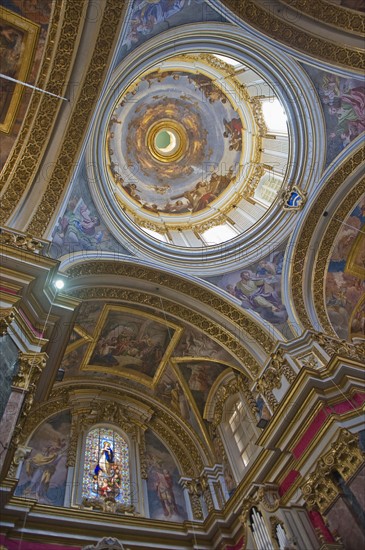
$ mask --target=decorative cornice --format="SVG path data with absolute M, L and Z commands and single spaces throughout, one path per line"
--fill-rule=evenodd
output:
M 64 138 L 63 143 L 53 170 L 41 201 L 28 227 L 29 231 L 33 234 L 40 236 L 45 233 L 64 190 L 74 166 L 86 128 L 98 97 L 108 63 L 108 58 L 112 49 L 119 26 L 121 17 L 125 10 L 125 2 L 120 0 L 106 0 L 102 21 L 92 57 L 89 66 L 74 112 Z M 82 12 L 78 5 L 76 12 Z M 76 7 L 73 1 L 72 6 Z
M 235 0 L 222 0 L 223 4 L 242 20 L 266 35 L 280 42 L 308 55 L 336 65 L 341 65 L 345 67 L 361 71 L 364 66 L 364 53 L 357 49 L 353 49 L 343 46 L 308 33 L 276 15 L 270 9 L 270 3 L 260 3 L 256 0 L 247 0 L 238 2 Z
M 346 179 L 347 179 L 360 163 L 365 160 L 365 150 L 362 149 L 355 152 L 347 158 L 345 162 L 339 167 L 325 183 L 316 201 L 311 208 L 304 222 L 300 232 L 296 240 L 296 244 L 292 260 L 291 283 L 293 302 L 303 328 L 308 329 L 312 329 L 312 324 L 307 312 L 304 299 L 303 282 L 306 260 L 315 228 L 322 215 L 325 210 L 327 205 Z M 330 334 L 335 335 L 332 327 L 327 319 L 324 329 Z M 323 284 L 323 279 L 320 283 L 317 276 L 314 280 L 314 285 Z
M 10 229 L 6 228 L 1 228 L 0 235 L 0 245 L 4 245 L 11 246 L 24 250 L 36 253 L 39 253 L 43 249 L 47 242 L 35 238 L 31 235 Z
M 15 146 L 8 160 L 2 179 L 2 186 L 9 180 L 8 185 L 3 195 L 0 216 L 2 220 L 8 220 L 18 203 L 19 199 L 34 179 L 42 153 L 47 145 L 57 114 L 61 106 L 61 100 L 49 95 L 35 93 L 28 109 L 27 116 Z M 80 0 L 76 8 L 74 0 L 64 2 L 57 0 L 49 30 L 48 38 L 37 86 L 46 89 L 56 95 L 63 95 L 65 88 L 68 83 L 69 72 L 72 66 L 73 58 L 72 53 L 77 45 L 81 27 L 84 21 L 83 17 L 86 0 Z

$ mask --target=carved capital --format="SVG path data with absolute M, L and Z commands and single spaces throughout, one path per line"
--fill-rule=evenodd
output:
M 320 458 L 313 473 L 308 477 L 306 481 L 302 486 L 302 490 L 303 496 L 309 508 L 318 507 L 318 510 L 322 513 L 329 507 L 340 492 L 340 488 L 335 482 L 331 474 L 335 470 L 347 481 L 351 476 L 355 474 L 364 461 L 364 457 L 359 447 L 358 440 L 358 436 L 342 429 L 336 442 L 332 444 L 330 450 Z
M 28 391 L 35 390 L 38 381 L 42 371 L 45 367 L 48 356 L 45 352 L 35 353 L 27 353 L 19 352 L 19 367 L 17 375 L 14 377 L 12 385 L 21 389 Z
M 200 498 L 203 493 L 203 489 L 199 478 L 193 479 L 195 478 L 188 479 L 186 478 L 181 480 L 181 484 L 183 488 L 187 490 L 190 500 L 193 516 L 194 519 L 198 520 L 202 520 L 204 519 L 202 507 L 201 503 Z

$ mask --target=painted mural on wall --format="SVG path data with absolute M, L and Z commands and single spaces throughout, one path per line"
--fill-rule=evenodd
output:
M 363 80 L 352 78 L 343 78 L 337 75 L 303 64 L 304 68 L 312 80 L 319 97 L 324 113 L 327 135 L 327 148 L 326 165 L 330 164 L 339 153 L 352 141 L 365 130 L 365 88 Z
M 1 0 L 0 27 L 0 47 L 1 73 L 14 78 L 34 84 L 36 79 L 43 53 L 47 34 L 53 0 Z M 1 170 L 10 152 L 25 116 L 31 95 L 30 91 L 19 86 L 12 82 L 1 79 L 0 108 L 0 130 L 1 134 L 0 165 Z
M 149 429 L 145 432 L 146 450 L 147 474 L 147 486 L 150 517 L 153 519 L 180 522 L 184 521 L 187 517 L 183 491 L 179 484 L 180 475 L 173 457 L 159 439 Z
M 130 17 L 122 47 L 121 55 L 124 55 L 148 39 L 163 31 L 185 24 L 203 21 L 224 21 L 223 16 L 202 0 L 135 0 Z
M 208 280 L 231 295 L 240 300 L 243 308 L 257 312 L 261 317 L 270 323 L 274 324 L 280 331 L 285 332 L 289 330 L 286 322 L 288 318 L 287 311 L 282 301 L 281 290 L 281 282 L 285 248 L 285 244 L 271 253 L 264 259 L 245 268 L 226 274 L 209 278 Z
M 21 497 L 35 499 L 44 504 L 48 504 L 56 506 L 62 506 L 64 502 L 67 472 L 66 462 L 69 440 L 71 419 L 69 411 L 63 411 L 44 422 L 36 431 L 29 441 L 28 446 L 32 449 L 28 458 L 24 461 L 19 478 L 19 482 L 14 494 Z
M 131 254 L 117 242 L 107 228 L 100 216 L 93 202 L 86 179 L 86 173 L 81 171 L 79 175 L 74 181 L 69 199 L 66 207 L 63 213 L 59 218 L 52 234 L 52 244 L 50 254 L 55 258 L 67 255 L 72 255 L 77 252 L 84 251 L 111 251 L 123 254 Z
M 341 338 L 347 339 L 351 336 L 365 337 L 365 321 L 363 299 L 365 288 L 365 271 L 364 267 L 365 255 L 365 196 L 363 196 L 344 223 L 335 240 L 333 250 L 327 272 L 325 282 L 326 303 L 328 316 L 334 329 Z
M 111 117 L 107 142 L 110 174 L 115 183 L 124 195 L 149 212 L 175 215 L 200 212 L 218 199 L 235 180 L 239 173 L 244 128 L 239 114 L 218 85 L 204 74 L 179 70 L 164 71 L 160 70 L 145 74 L 118 102 Z M 162 132 L 168 137 L 167 145 L 159 149 L 155 141 Z

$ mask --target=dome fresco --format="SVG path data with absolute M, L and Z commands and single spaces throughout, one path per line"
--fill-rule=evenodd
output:
M 119 99 L 110 119 L 107 141 L 110 173 L 122 194 L 122 202 L 127 196 L 146 211 L 175 215 L 199 212 L 224 193 L 229 185 L 235 181 L 239 172 L 242 148 L 244 144 L 244 122 L 228 95 L 209 77 L 198 71 L 190 72 L 179 70 L 154 71 L 145 75 Z

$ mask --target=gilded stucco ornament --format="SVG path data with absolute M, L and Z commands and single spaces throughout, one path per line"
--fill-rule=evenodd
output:
M 89 68 L 74 110 L 74 114 L 66 131 L 64 140 L 52 173 L 49 178 L 48 183 L 39 205 L 28 227 L 31 234 L 41 236 L 45 233 L 59 201 L 62 197 L 65 186 L 76 163 L 76 159 L 79 152 L 79 146 L 98 97 L 106 68 L 106 62 L 114 43 L 114 39 L 119 27 L 120 19 L 124 14 L 124 1 L 121 8 L 121 0 L 106 0 L 99 32 L 92 57 L 90 61 Z M 56 67 L 58 72 L 66 60 L 71 61 L 72 57 L 69 50 L 61 52 L 66 59 L 60 60 Z M 74 16 L 81 17 L 83 13 L 81 9 L 75 10 L 75 4 L 71 0 L 70 4 Z M 48 130 L 48 126 L 41 119 L 39 123 Z M 48 133 L 42 140 L 42 145 L 48 137 Z
M 20 445 L 15 450 L 12 462 L 9 469 L 8 473 L 8 477 L 12 478 L 16 478 L 16 474 L 19 464 L 21 463 L 30 455 L 31 449 L 27 447 Z
M 9 229 L 2 228 L 0 234 L 0 245 L 4 245 L 11 246 L 24 250 L 36 253 L 38 253 L 44 248 L 45 242 L 35 238 L 31 235 Z
M 296 10 L 328 25 L 334 26 L 345 31 L 356 33 L 363 36 L 365 32 L 365 15 L 352 9 L 348 10 L 345 6 L 333 4 L 324 0 L 318 0 L 314 3 L 310 0 L 280 0 L 280 2 L 288 5 Z
M 94 510 L 106 513 L 128 515 L 133 515 L 131 516 L 140 515 L 135 513 L 135 508 L 133 504 L 127 505 L 116 502 L 114 498 L 110 497 L 106 498 L 102 500 L 95 498 L 91 498 L 83 497 L 81 505 L 81 509 L 86 508 L 90 508 Z
M 46 146 L 56 117 L 61 105 L 61 100 L 49 95 L 33 93 L 32 97 L 22 129 L 3 172 L 1 182 L 1 189 L 7 184 L 2 200 L 0 214 L 1 220 L 8 220 L 22 195 L 35 177 L 40 157 Z M 47 41 L 42 63 L 36 84 L 40 88 L 46 89 L 57 95 L 63 95 L 68 79 L 69 72 L 72 66 L 73 56 L 69 54 L 77 47 L 80 30 L 83 24 L 83 15 L 87 0 L 80 0 L 77 10 L 73 0 L 64 1 L 56 0 L 47 36 Z M 52 188 L 50 188 L 48 197 L 50 210 L 54 209 Z M 41 237 L 43 231 L 36 234 Z
M 48 358 L 47 354 L 43 352 L 39 353 L 26 353 L 20 352 L 19 355 L 18 371 L 12 382 L 12 386 L 25 390 L 30 390 L 35 387 L 43 370 L 44 370 Z
M 291 276 L 292 299 L 301 326 L 306 329 L 312 329 L 312 323 L 308 315 L 305 303 L 303 289 L 305 268 L 307 256 L 310 249 L 314 229 L 321 218 L 328 204 L 343 183 L 365 159 L 365 150 L 363 148 L 351 154 L 334 172 L 325 183 L 316 201 L 311 207 L 296 240 L 294 252 L 291 261 L 292 268 Z M 338 231 L 337 227 L 332 237 L 323 249 L 320 244 L 318 256 L 321 265 L 316 264 L 312 288 L 315 294 L 315 302 L 317 315 L 325 331 L 336 336 L 325 312 L 323 285 L 324 281 L 324 266 L 327 262 L 335 236 Z M 353 205 L 363 192 L 361 185 L 357 184 L 350 193 Z M 351 207 L 348 205 L 348 212 Z
M 275 352 L 271 354 L 271 359 L 269 365 L 275 370 L 279 373 L 284 375 L 288 382 L 291 384 L 293 383 L 297 375 L 296 373 L 285 357 L 285 353 L 283 348 L 278 348 Z
M 5 308 L 0 310 L 0 335 L 3 336 L 8 333 L 8 329 L 11 324 L 15 318 L 15 314 L 13 310 L 13 308 Z
M 331 444 L 330 450 L 321 456 L 316 465 L 314 472 L 310 474 L 301 488 L 304 498 L 309 508 L 317 507 L 321 513 L 325 512 L 341 492 L 340 488 L 335 482 L 331 474 L 336 470 L 342 477 L 346 481 L 353 476 L 364 462 L 364 456 L 359 447 L 359 441 L 358 436 L 342 428 L 336 442 Z
M 362 70 L 364 63 L 364 56 L 363 52 L 356 48 L 352 49 L 311 34 L 297 27 L 288 20 L 276 16 L 270 8 L 270 3 L 265 4 L 256 0 L 246 0 L 242 3 L 235 0 L 223 0 L 223 4 L 241 19 L 245 22 L 255 27 L 268 36 L 295 49 L 300 49 L 300 51 L 316 58 L 319 58 L 336 65 L 340 65 L 358 70 Z
M 198 479 L 192 478 L 194 479 L 185 479 L 181 480 L 181 485 L 187 490 L 190 500 L 194 520 L 203 520 L 204 518 L 200 497 L 202 496 L 203 491 L 199 477 Z
M 148 268 L 141 268 L 130 265 L 110 263 L 105 264 L 92 262 L 91 265 L 86 263 L 67 270 L 67 274 L 72 277 L 78 277 L 84 275 L 98 275 L 109 274 L 136 279 L 146 280 L 175 290 L 196 299 L 227 317 L 230 322 L 243 329 L 260 345 L 269 353 L 272 349 L 274 343 L 269 334 L 260 327 L 258 323 L 249 318 L 241 310 L 210 291 L 192 283 L 166 273 L 160 273 Z M 93 287 L 74 290 L 70 289 L 68 293 L 84 300 L 98 299 L 127 301 L 148 305 L 158 310 L 162 307 L 164 311 L 188 322 L 212 337 L 238 357 L 251 373 L 255 377 L 260 369 L 260 365 L 248 350 L 228 331 L 221 326 L 189 308 L 161 297 L 137 291 L 114 288 Z
M 331 335 L 327 335 L 321 332 L 314 333 L 314 338 L 318 343 L 331 358 L 336 355 L 341 356 L 350 357 L 348 358 L 361 361 L 365 361 L 365 346 L 363 343 L 355 344 L 350 343 L 345 340 L 341 340 Z
M 258 489 L 257 493 L 257 497 L 258 501 L 264 510 L 268 512 L 275 512 L 279 508 L 280 502 L 280 498 L 277 485 L 268 483 L 266 483 Z

